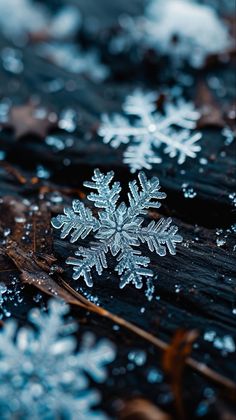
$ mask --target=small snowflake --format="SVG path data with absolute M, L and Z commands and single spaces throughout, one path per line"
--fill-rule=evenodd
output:
M 44 313 L 36 308 L 30 312 L 29 321 L 34 325 L 35 329 L 22 327 L 17 332 L 17 323 L 13 320 L 7 320 L 0 332 L 0 405 L 1 419 L 8 420 L 13 419 L 43 419 L 66 418 L 72 420 L 80 419 L 85 420 L 89 418 L 106 419 L 105 415 L 97 411 L 93 411 L 91 407 L 99 402 L 99 394 L 88 388 L 89 382 L 86 374 L 89 374 L 96 382 L 103 382 L 106 377 L 105 365 L 114 359 L 114 349 L 107 340 L 102 340 L 95 345 L 92 334 L 84 335 L 79 352 L 75 352 L 77 344 L 72 334 L 76 329 L 74 324 L 67 324 L 62 317 L 68 312 L 68 307 L 59 301 L 53 300 L 49 304 L 49 313 Z
M 99 135 L 103 137 L 104 143 L 110 143 L 113 148 L 119 147 L 122 143 L 126 144 L 130 143 L 124 153 L 124 162 L 130 166 L 132 172 L 142 169 L 151 169 L 153 163 L 160 163 L 162 160 L 157 151 L 161 145 L 165 145 L 164 153 L 168 154 L 172 159 L 178 155 L 178 164 L 184 163 L 187 157 L 195 158 L 197 153 L 202 148 L 196 143 L 201 137 L 201 133 L 190 134 L 196 126 L 196 122 L 199 118 L 199 114 L 194 108 L 192 104 L 179 100 L 177 104 L 167 103 L 164 108 L 164 115 L 156 111 L 156 104 L 157 96 L 154 92 L 144 93 L 140 90 L 136 90 L 126 98 L 123 109 L 127 115 L 137 117 L 132 124 L 127 118 L 117 114 L 110 118 L 106 113 L 102 117 L 102 123 L 99 129 Z
M 142 287 L 142 278 L 152 277 L 153 273 L 148 267 L 150 259 L 141 255 L 141 252 L 136 248 L 142 243 L 146 243 L 151 252 L 155 252 L 161 256 L 165 256 L 167 249 L 173 256 L 176 252 L 176 243 L 181 242 L 183 238 L 177 233 L 178 227 L 171 225 L 171 218 L 166 219 L 162 218 L 156 223 L 152 220 L 147 226 L 143 226 L 144 220 L 141 216 L 147 213 L 148 208 L 159 208 L 161 204 L 157 200 L 164 199 L 167 195 L 161 192 L 158 178 L 147 179 L 143 172 L 138 174 L 141 190 L 139 189 L 136 181 L 130 182 L 128 195 L 129 207 L 123 202 L 119 203 L 121 189 L 119 181 L 111 184 L 115 173 L 111 172 L 104 175 L 97 168 L 92 178 L 93 182 L 85 182 L 84 186 L 98 191 L 89 194 L 88 199 L 92 201 L 96 207 L 101 209 L 98 213 L 98 218 L 94 217 L 90 209 L 85 207 L 81 201 L 77 200 L 73 201 L 72 208 L 65 208 L 64 214 L 52 219 L 53 228 L 61 229 L 61 239 L 65 238 L 71 233 L 70 243 L 74 243 L 79 239 L 85 239 L 91 232 L 95 233 L 94 237 L 97 241 L 91 243 L 89 248 L 79 247 L 75 254 L 78 258 L 68 258 L 67 263 L 73 265 L 74 273 L 72 277 L 76 280 L 82 276 L 89 287 L 93 285 L 91 270 L 95 268 L 100 276 L 104 269 L 108 268 L 107 257 L 108 250 L 115 257 L 118 263 L 115 269 L 120 277 L 120 289 L 131 282 L 138 288 Z

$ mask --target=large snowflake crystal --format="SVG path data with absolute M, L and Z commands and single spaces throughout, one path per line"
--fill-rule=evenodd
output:
M 151 169 L 153 163 L 159 163 L 163 160 L 157 152 L 161 145 L 164 145 L 164 153 L 168 154 L 171 158 L 178 156 L 178 164 L 184 163 L 187 157 L 195 158 L 197 153 L 201 148 L 199 144 L 196 144 L 201 137 L 200 133 L 191 134 L 191 132 L 196 126 L 196 122 L 199 118 L 199 114 L 194 108 L 192 103 L 185 102 L 180 100 L 176 105 L 172 103 L 166 103 L 164 107 L 164 114 L 156 112 L 156 104 L 157 96 L 155 92 L 144 93 L 140 90 L 136 90 L 130 95 L 126 99 L 123 106 L 123 111 L 129 116 L 135 117 L 135 121 L 132 122 L 123 116 L 116 114 L 110 118 L 106 113 L 102 117 L 102 123 L 99 129 L 99 135 L 103 137 L 104 143 L 110 143 L 113 148 L 119 147 L 122 143 L 129 144 L 124 153 L 124 162 L 130 166 L 132 172 L 142 169 Z
M 101 383 L 106 377 L 105 365 L 114 359 L 114 349 L 107 340 L 102 340 L 96 345 L 91 335 L 84 335 L 79 352 L 76 352 L 76 341 L 72 334 L 75 330 L 75 325 L 66 323 L 62 317 L 68 312 L 68 306 L 53 299 L 49 305 L 49 313 L 44 313 L 34 308 L 30 313 L 29 320 L 34 324 L 34 329 L 23 327 L 18 330 L 16 321 L 8 320 L 0 331 L 0 405 L 1 419 L 5 420 L 16 419 L 36 420 L 45 419 L 52 419 L 87 420 L 88 418 L 105 419 L 105 415 L 90 408 L 99 402 L 99 393 L 88 389 L 89 383 L 87 373 L 96 381 Z
M 149 208 L 159 208 L 160 204 L 157 200 L 164 199 L 167 195 L 161 191 L 158 178 L 147 179 L 143 172 L 138 175 L 141 189 L 139 189 L 136 181 L 130 182 L 128 195 L 129 207 L 123 202 L 119 203 L 121 189 L 119 181 L 112 184 L 114 173 L 110 172 L 105 175 L 96 169 L 92 178 L 93 182 L 85 182 L 84 186 L 97 191 L 97 193 L 91 192 L 87 198 L 93 202 L 95 206 L 101 209 L 98 213 L 98 218 L 94 217 L 90 209 L 86 208 L 83 203 L 78 200 L 73 201 L 72 208 L 64 209 L 64 214 L 52 219 L 52 225 L 57 229 L 61 229 L 61 239 L 65 238 L 70 234 L 72 243 L 80 239 L 85 239 L 90 233 L 94 234 L 96 242 L 91 242 L 90 247 L 79 247 L 75 254 L 78 258 L 68 258 L 67 263 L 73 265 L 74 272 L 73 277 L 76 281 L 81 275 L 89 287 L 93 285 L 91 270 L 95 268 L 100 276 L 104 269 L 108 268 L 107 255 L 109 251 L 116 259 L 118 263 L 115 269 L 120 277 L 120 289 L 131 282 L 138 288 L 142 288 L 143 278 L 153 277 L 153 273 L 148 267 L 150 259 L 141 255 L 141 252 L 137 249 L 140 243 L 146 243 L 150 251 L 162 256 L 166 255 L 167 249 L 173 256 L 176 252 L 176 243 L 181 242 L 183 238 L 177 234 L 178 227 L 171 225 L 171 218 L 165 219 L 161 218 L 158 222 L 151 221 L 147 226 L 143 226 L 143 216 Z

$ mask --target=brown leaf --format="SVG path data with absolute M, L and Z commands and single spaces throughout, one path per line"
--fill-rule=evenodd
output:
M 55 113 L 51 112 L 44 108 L 39 107 L 35 102 L 29 101 L 26 105 L 14 106 L 10 109 L 9 114 L 8 121 L 5 125 L 14 130 L 15 138 L 19 139 L 27 135 L 34 135 L 40 138 L 45 138 L 48 133 L 51 129 L 57 125 L 57 117 Z
M 121 411 L 119 416 L 119 420 L 170 420 L 170 416 L 168 415 L 156 406 L 149 401 L 141 398 L 136 398 L 129 401 L 125 402 L 124 408 Z
M 176 408 L 180 419 L 184 419 L 185 417 L 182 395 L 182 380 L 187 358 L 191 354 L 193 342 L 197 339 L 199 333 L 195 330 L 186 331 L 182 330 L 178 330 L 174 336 L 170 346 L 164 351 L 162 364 L 165 372 L 168 375 L 175 400 Z
M 223 112 L 217 102 L 212 93 L 204 81 L 200 81 L 197 88 L 197 93 L 195 101 L 196 105 L 200 112 L 201 116 L 198 122 L 198 128 L 203 128 L 208 126 L 225 127 L 225 122 L 223 116 Z

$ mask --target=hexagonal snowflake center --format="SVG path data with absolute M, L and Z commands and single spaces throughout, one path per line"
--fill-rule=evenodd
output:
M 149 133 L 154 133 L 157 129 L 157 128 L 156 124 L 152 123 L 150 125 L 149 123 L 148 129 Z
M 116 214 L 114 220 L 112 224 L 113 224 L 113 227 L 116 232 L 121 232 L 123 230 L 124 224 L 124 218 L 122 214 Z

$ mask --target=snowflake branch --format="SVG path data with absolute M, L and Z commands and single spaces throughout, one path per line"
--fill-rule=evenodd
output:
M 104 243 L 100 242 L 98 243 L 91 243 L 90 248 L 80 247 L 75 253 L 76 256 L 82 257 L 81 259 L 70 257 L 67 260 L 67 264 L 72 265 L 74 270 L 73 279 L 76 280 L 82 276 L 84 279 L 88 287 L 93 287 L 93 282 L 91 274 L 91 270 L 94 266 L 98 274 L 101 275 L 104 269 L 108 267 L 107 265 L 106 254 L 108 251 L 108 246 Z
M 179 151 L 178 163 L 180 164 L 184 163 L 187 157 L 195 158 L 197 153 L 197 152 L 201 150 L 201 146 L 195 143 L 201 139 L 201 134 L 197 133 L 190 137 L 188 132 L 184 132 L 176 133 L 174 138 L 168 135 L 158 131 L 156 134 L 156 136 L 159 146 L 159 141 L 167 146 L 163 151 L 172 158 L 176 156 Z
M 95 207 L 103 208 L 107 211 L 111 211 L 111 212 L 115 211 L 117 201 L 118 201 L 121 188 L 119 182 L 114 182 L 112 186 L 110 186 L 112 180 L 114 176 L 113 170 L 105 175 L 101 173 L 98 169 L 95 169 L 93 178 L 91 179 L 95 182 L 89 182 L 91 181 L 84 182 L 84 186 L 88 187 L 88 188 L 97 190 L 99 194 L 91 193 L 88 195 L 88 199 L 94 202 Z
M 152 277 L 153 275 L 152 271 L 146 268 L 151 260 L 147 257 L 140 256 L 140 251 L 134 250 L 131 247 L 127 246 L 123 247 L 122 251 L 117 259 L 119 262 L 115 269 L 121 277 L 120 278 L 120 289 L 124 288 L 127 284 L 132 283 L 139 289 L 142 288 L 143 283 L 142 281 L 142 277 Z
M 152 207 L 154 208 L 158 208 L 162 205 L 158 202 L 150 201 L 154 199 L 158 200 L 166 198 L 166 194 L 159 191 L 160 187 L 158 178 L 154 177 L 148 180 L 146 176 L 143 172 L 140 172 L 138 176 L 141 187 L 141 192 L 140 192 L 136 181 L 130 182 L 129 184 L 130 192 L 128 193 L 128 197 L 130 205 L 128 212 L 129 217 L 134 217 L 140 214 L 145 214 L 147 209 Z
M 53 227 L 57 229 L 61 229 L 61 233 L 60 237 L 63 239 L 67 237 L 71 232 L 71 238 L 70 242 L 72 243 L 76 241 L 80 238 L 83 239 L 87 237 L 92 230 L 94 232 L 99 229 L 100 224 L 98 220 L 93 216 L 91 210 L 85 207 L 83 203 L 78 200 L 74 200 L 72 204 L 72 209 L 68 208 L 64 208 L 64 215 L 59 215 L 52 219 L 52 223 Z
M 152 168 L 152 163 L 159 163 L 163 160 L 154 151 L 152 147 L 152 143 L 147 137 L 145 143 L 140 139 L 136 138 L 134 144 L 129 146 L 124 153 L 124 158 L 123 162 L 129 165 L 132 173 L 143 168 L 149 170 Z
M 121 116 L 116 114 L 110 118 L 107 114 L 103 114 L 101 118 L 102 122 L 99 128 L 98 133 L 103 139 L 105 144 L 111 143 L 112 148 L 118 148 L 122 144 L 127 144 L 130 137 L 135 137 L 141 135 L 145 135 L 147 131 L 146 127 L 139 126 L 141 127 L 131 125 L 127 119 Z
M 139 117 L 142 121 L 142 126 L 147 127 L 155 123 L 154 119 L 152 114 L 156 111 L 156 106 L 155 101 L 157 100 L 157 96 L 154 92 L 143 93 L 141 90 L 137 89 L 132 94 L 127 96 L 126 100 L 123 106 L 123 109 L 127 115 L 135 115 Z M 147 128 L 146 131 L 147 133 Z
M 180 243 L 183 239 L 181 235 L 177 234 L 178 228 L 175 226 L 171 226 L 172 218 L 165 219 L 161 218 L 157 224 L 155 221 L 151 221 L 147 227 L 142 227 L 137 230 L 137 234 L 142 243 L 146 242 L 148 245 L 150 251 L 153 252 L 155 251 L 158 255 L 162 256 L 166 256 L 166 247 L 172 256 L 176 254 L 176 243 Z

